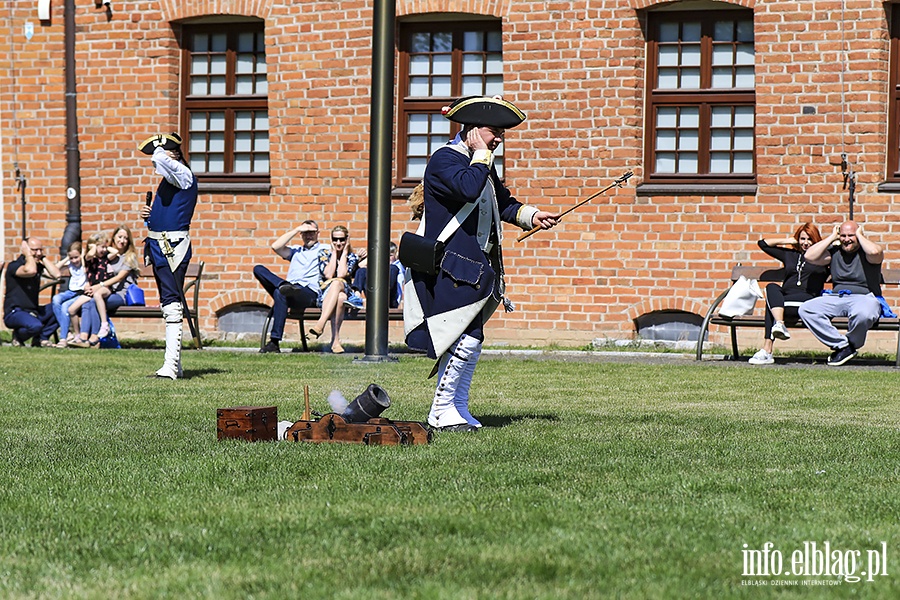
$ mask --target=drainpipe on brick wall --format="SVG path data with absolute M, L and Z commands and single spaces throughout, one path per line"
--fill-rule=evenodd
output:
M 80 170 L 80 156 L 78 147 L 75 60 L 75 0 L 65 0 L 64 11 L 65 106 L 66 128 L 66 195 L 67 199 L 66 224 L 60 246 L 60 256 L 65 256 L 70 244 L 81 239 Z

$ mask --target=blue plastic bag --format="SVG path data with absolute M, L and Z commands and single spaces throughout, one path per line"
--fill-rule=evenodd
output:
M 105 349 L 121 349 L 121 346 L 117 338 L 114 326 L 111 320 L 108 320 L 109 328 L 109 335 L 99 339 L 99 347 Z

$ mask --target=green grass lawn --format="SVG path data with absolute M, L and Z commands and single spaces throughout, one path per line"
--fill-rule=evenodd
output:
M 281 419 L 300 418 L 304 385 L 310 385 L 313 408 L 325 413 L 327 392 L 338 388 L 351 399 L 373 381 L 385 387 L 394 402 L 384 417 L 423 420 L 434 384 L 425 380 L 432 361 L 407 354 L 394 363 L 355 364 L 349 356 L 190 351 L 183 356 L 188 379 L 176 382 L 144 378 L 161 362 L 161 350 L 88 351 L 0 347 L 0 457 L 0 598 L 147 598 L 170 597 L 263 598 L 712 598 L 781 596 L 900 598 L 900 372 L 882 368 L 793 366 L 759 369 L 731 363 L 564 361 L 485 357 L 474 378 L 472 410 L 487 426 L 476 435 L 438 434 L 428 446 L 384 447 L 326 444 L 217 442 L 215 409 L 238 405 L 276 405 Z M 835 582 L 837 577 L 743 577 L 743 551 L 772 541 L 789 571 L 791 554 L 806 542 L 827 543 L 834 549 L 862 552 L 856 574 L 866 569 L 867 552 L 886 542 L 887 576 L 829 587 L 776 584 L 806 581 Z

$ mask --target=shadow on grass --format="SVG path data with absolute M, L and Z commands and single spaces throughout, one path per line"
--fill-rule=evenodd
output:
M 184 379 L 202 378 L 207 375 L 213 375 L 231 372 L 229 369 L 210 368 L 204 369 L 184 369 Z
M 493 427 L 500 428 L 505 427 L 519 421 L 530 419 L 538 419 L 548 421 L 558 421 L 559 419 L 556 415 L 548 414 L 524 414 L 522 415 L 514 415 L 510 416 L 504 415 L 485 415 L 475 417 L 480 421 L 484 427 Z

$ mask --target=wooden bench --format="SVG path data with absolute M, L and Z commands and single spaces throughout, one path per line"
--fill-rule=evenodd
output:
M 290 308 L 287 316 L 287 320 L 297 320 L 299 322 L 303 352 L 309 352 L 307 337 L 308 331 L 305 325 L 305 320 L 317 320 L 321 315 L 321 309 L 316 307 L 311 307 L 304 309 L 296 309 Z M 264 348 L 272 324 L 274 309 L 270 309 L 267 314 L 262 330 L 260 340 L 260 351 Z M 366 317 L 366 308 L 354 309 L 346 308 L 345 321 L 365 321 Z M 402 308 L 391 308 L 388 312 L 388 321 L 403 321 L 403 312 Z
M 183 290 L 188 310 L 184 317 L 191 321 L 197 334 L 192 341 L 198 350 L 202 348 L 202 343 L 199 326 L 199 301 L 200 287 L 205 263 L 202 260 L 197 263 L 191 263 L 187 268 Z M 109 318 L 116 320 L 123 319 L 154 318 L 162 318 L 161 305 L 133 306 L 125 305 L 118 308 Z M 146 293 L 149 285 L 155 285 L 152 267 L 146 266 L 141 269 L 138 283 Z M 41 289 L 51 287 L 51 295 L 55 295 L 69 275 L 68 267 L 61 269 L 61 278 L 44 284 Z
M 703 344 L 710 325 L 727 326 L 730 330 L 732 353 L 730 359 L 739 360 L 740 356 L 736 331 L 740 328 L 750 328 L 765 329 L 765 311 L 754 310 L 754 314 L 730 318 L 718 316 L 717 312 L 728 291 L 726 288 L 715 300 L 707 312 L 699 334 L 696 350 L 696 360 L 702 360 Z M 766 284 L 773 282 L 781 284 L 784 279 L 784 269 L 771 267 L 737 264 L 731 271 L 731 286 L 743 275 L 749 279 L 756 279 L 764 290 Z M 869 331 L 900 331 L 900 319 L 882 317 Z M 900 286 L 900 269 L 892 269 L 882 268 L 882 286 Z M 786 326 L 796 328 L 805 328 L 803 322 L 799 319 L 786 319 Z M 847 318 L 835 318 L 832 322 L 838 329 L 847 330 Z M 895 367 L 900 367 L 900 333 L 898 333 Z

